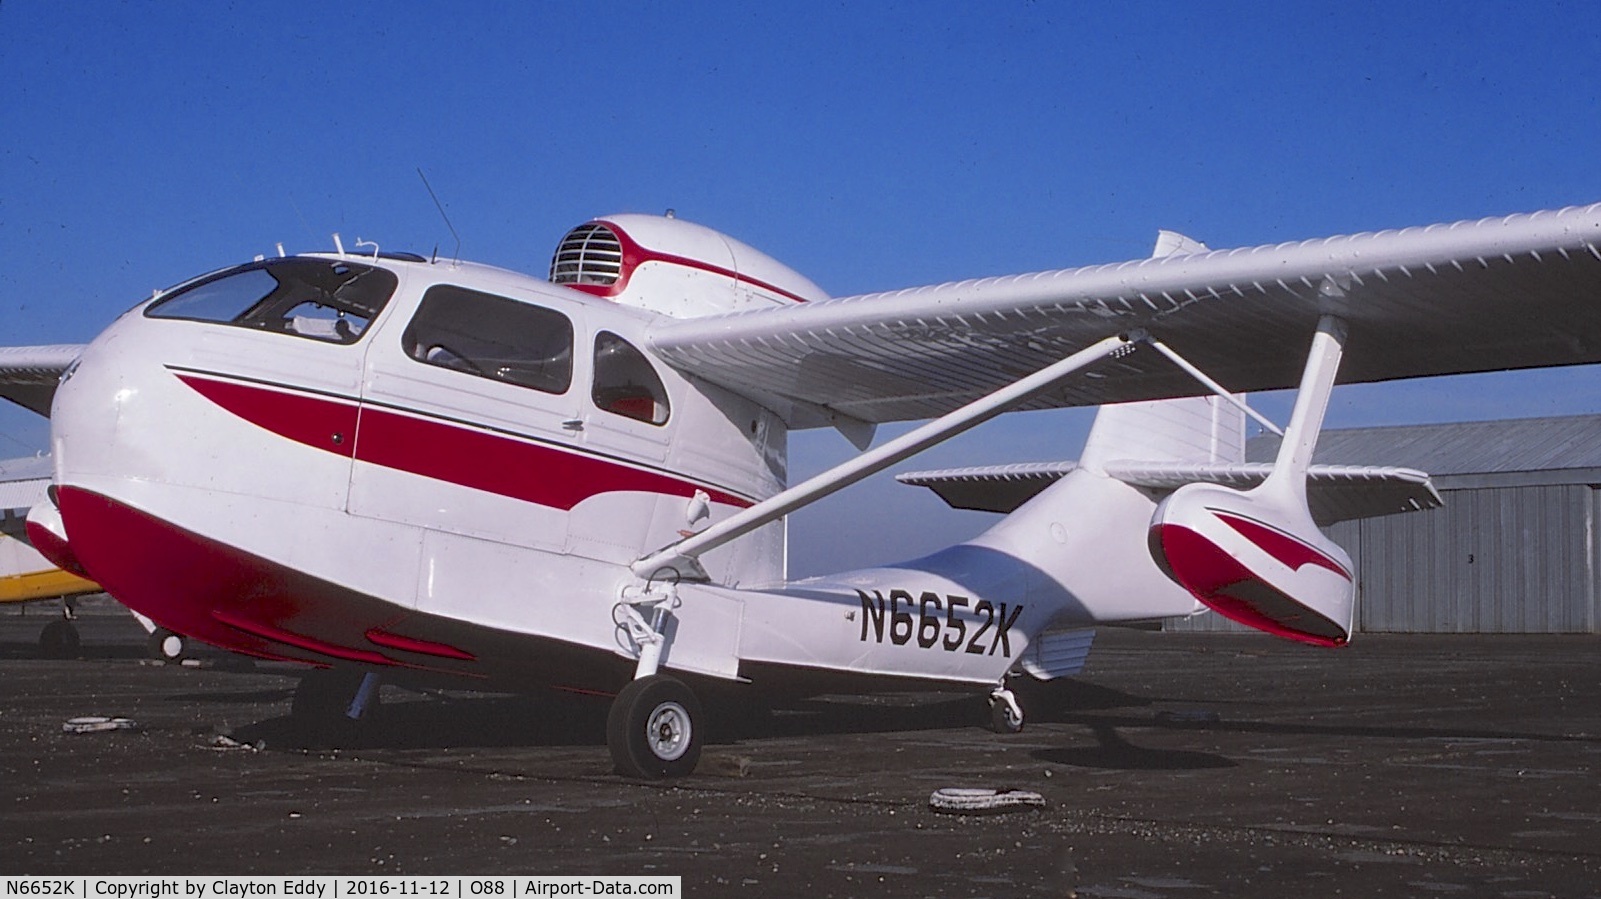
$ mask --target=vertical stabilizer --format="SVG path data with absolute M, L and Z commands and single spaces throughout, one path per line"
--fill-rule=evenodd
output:
M 1245 415 L 1236 407 L 1216 395 L 1103 406 L 1097 414 L 1080 460 L 1080 466 L 1102 473 L 1108 463 L 1123 461 L 1222 464 L 1244 462 Z

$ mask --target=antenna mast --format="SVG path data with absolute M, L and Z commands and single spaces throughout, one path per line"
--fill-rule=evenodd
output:
M 428 181 L 422 169 L 418 166 L 417 171 L 429 194 L 436 206 L 451 233 L 456 240 L 456 244 L 453 261 L 460 262 L 461 239 L 451 223 L 440 201 Z

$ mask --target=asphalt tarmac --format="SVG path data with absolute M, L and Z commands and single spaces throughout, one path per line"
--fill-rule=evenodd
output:
M 105 600 L 81 609 L 82 657 L 58 662 L 36 658 L 35 642 L 48 608 L 0 609 L 0 874 L 678 874 L 686 896 L 1067 896 L 1142 899 L 1218 896 L 1601 897 L 1601 637 L 1360 636 L 1344 650 L 1316 650 L 1261 636 L 1102 632 L 1084 675 L 1028 694 L 1025 732 L 1003 738 L 974 725 L 984 710 L 972 697 L 928 694 L 825 698 L 787 706 L 709 744 L 696 775 L 672 784 L 631 782 L 612 774 L 604 739 L 605 704 L 568 697 L 408 693 L 388 686 L 371 722 L 337 746 L 322 745 L 287 718 L 298 670 L 210 653 L 188 667 L 145 660 L 143 631 Z M 1044 795 L 1045 809 L 979 817 L 935 813 L 929 794 L 944 787 L 1017 788 Z M 69 734 L 63 723 L 81 716 L 127 717 L 130 729 Z

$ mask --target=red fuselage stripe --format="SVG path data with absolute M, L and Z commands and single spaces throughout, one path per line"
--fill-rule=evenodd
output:
M 704 489 L 713 502 L 744 508 L 752 501 L 663 473 L 625 464 L 601 456 L 370 405 L 363 408 L 350 400 L 185 373 L 176 377 L 225 410 L 284 438 L 355 460 L 566 511 L 596 495 L 626 491 L 690 497 Z
M 303 444 L 348 457 L 352 455 L 358 415 L 356 403 L 233 381 L 178 374 L 181 381 L 222 408 L 278 435 Z

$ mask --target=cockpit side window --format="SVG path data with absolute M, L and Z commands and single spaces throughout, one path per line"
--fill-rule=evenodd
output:
M 563 394 L 570 388 L 572 377 L 574 331 L 570 319 L 556 311 L 506 298 L 450 285 L 430 287 L 401 339 L 405 353 L 420 362 L 553 394 Z
M 668 395 L 660 378 L 643 353 L 621 337 L 608 331 L 601 331 L 596 335 L 592 399 L 597 409 L 654 425 L 663 425 L 669 415 Z
M 343 344 L 355 343 L 395 291 L 399 279 L 390 271 L 353 262 L 296 257 L 249 264 L 219 273 L 162 298 L 145 310 L 146 317 L 219 323 Z

